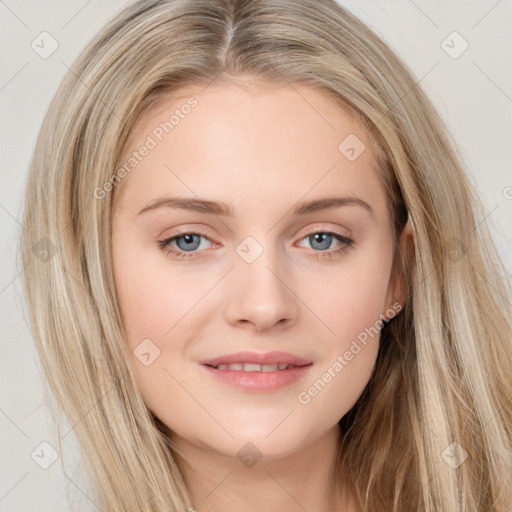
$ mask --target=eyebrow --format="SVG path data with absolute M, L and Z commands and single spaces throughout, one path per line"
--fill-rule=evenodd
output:
M 180 209 L 208 214 L 227 216 L 234 216 L 234 211 L 232 207 L 225 202 L 185 197 L 164 197 L 152 201 L 145 206 L 138 214 L 139 215 L 162 207 L 169 208 Z M 332 209 L 343 206 L 357 205 L 363 207 L 374 217 L 374 211 L 368 203 L 356 197 L 327 197 L 299 203 L 292 211 L 292 215 L 296 216 L 308 214 L 314 212 Z

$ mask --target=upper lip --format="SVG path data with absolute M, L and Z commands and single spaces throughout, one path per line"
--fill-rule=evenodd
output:
M 307 360 L 286 352 L 275 351 L 263 353 L 245 351 L 241 352 L 223 355 L 218 357 L 206 360 L 200 361 L 201 365 L 217 366 L 220 364 L 245 363 L 250 363 L 264 365 L 287 364 L 297 366 L 303 366 L 311 363 L 311 361 Z

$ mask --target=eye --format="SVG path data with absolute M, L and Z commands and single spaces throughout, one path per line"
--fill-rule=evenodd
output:
M 205 236 L 197 233 L 188 232 L 184 233 L 178 234 L 164 240 L 158 241 L 158 244 L 162 250 L 167 250 L 167 254 L 171 254 L 184 259 L 188 259 L 195 258 L 195 252 L 200 245 L 201 239 L 210 240 Z M 177 250 L 173 245 L 172 245 L 175 241 L 178 247 Z
M 309 240 L 313 249 L 318 249 L 312 256 L 317 259 L 320 258 L 331 259 L 334 257 L 338 256 L 353 244 L 353 240 L 345 236 L 335 232 L 322 229 L 317 229 L 312 231 L 301 240 Z M 333 241 L 335 240 L 342 245 L 336 249 L 327 252 Z

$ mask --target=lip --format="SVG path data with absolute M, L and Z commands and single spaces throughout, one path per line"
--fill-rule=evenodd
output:
M 282 363 L 290 364 L 296 366 L 302 366 L 310 364 L 312 361 L 307 360 L 286 352 L 276 351 L 262 353 L 247 351 L 242 351 L 244 352 L 233 353 L 206 360 L 200 361 L 200 365 L 217 366 L 220 364 L 245 363 L 251 363 L 263 365 L 270 365 Z
M 200 362 L 201 367 L 219 382 L 244 391 L 259 392 L 271 392 L 279 390 L 291 385 L 300 380 L 308 373 L 313 364 L 312 362 L 285 352 L 269 352 L 265 353 L 247 352 L 238 352 L 240 353 L 229 354 Z M 287 369 L 267 372 L 259 371 L 225 370 L 220 370 L 213 367 L 222 364 L 231 364 L 233 363 L 251 363 L 263 365 L 271 365 L 283 363 L 296 366 Z

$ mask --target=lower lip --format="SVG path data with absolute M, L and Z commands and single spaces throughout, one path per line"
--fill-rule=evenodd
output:
M 256 371 L 251 372 L 238 370 L 219 370 L 213 367 L 205 365 L 200 365 L 204 368 L 215 378 L 222 382 L 226 383 L 235 388 L 247 391 L 268 392 L 276 391 L 292 384 L 298 381 L 306 375 L 313 363 L 306 365 L 285 370 L 281 370 L 268 372 Z

